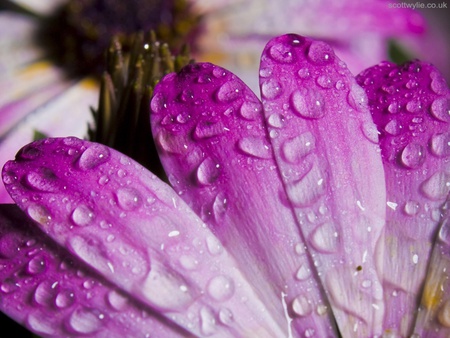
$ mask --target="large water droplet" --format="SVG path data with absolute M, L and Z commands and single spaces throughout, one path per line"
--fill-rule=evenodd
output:
M 420 208 L 420 204 L 418 202 L 414 201 L 409 201 L 405 203 L 404 209 L 405 213 L 409 216 L 413 216 L 417 214 Z
M 320 41 L 312 41 L 311 45 L 309 47 L 308 52 L 308 56 L 309 60 L 316 64 L 323 65 L 327 64 L 333 61 L 334 59 L 334 54 L 333 50 L 327 43 Z
M 36 204 L 32 204 L 28 206 L 27 211 L 29 217 L 40 224 L 45 225 L 52 219 L 49 211 L 43 206 Z
M 294 60 L 294 55 L 292 52 L 292 47 L 286 44 L 282 43 L 280 43 L 273 45 L 269 50 L 269 54 L 274 60 L 279 62 L 282 63 L 292 63 Z
M 233 280 L 226 276 L 220 275 L 215 277 L 214 277 L 209 281 L 207 286 L 208 294 L 214 299 L 218 301 L 225 301 L 229 299 L 234 295 L 235 289 Z
M 92 209 L 87 206 L 83 204 L 77 206 L 72 213 L 71 217 L 74 224 L 78 226 L 86 226 L 90 224 L 93 220 L 95 216 L 95 215 Z
M 93 144 L 83 152 L 79 159 L 79 167 L 83 170 L 87 170 L 95 168 L 102 164 L 106 163 L 110 158 L 110 153 L 109 148 L 105 146 L 100 144 Z
M 390 104 L 389 103 L 388 109 L 387 107 L 389 113 L 395 114 L 399 112 L 401 108 L 401 107 L 398 102 L 394 102 Z
M 257 137 L 246 137 L 239 140 L 237 146 L 244 154 L 259 158 L 267 159 L 272 157 L 272 153 L 268 142 L 264 139 Z
M 156 142 L 162 150 L 168 153 L 177 154 L 182 154 L 186 152 L 188 148 L 188 146 L 187 145 L 180 142 L 179 138 L 175 138 L 172 134 L 163 130 L 161 130 L 156 136 Z
M 425 160 L 426 154 L 424 147 L 422 145 L 415 143 L 410 143 L 402 150 L 401 157 L 401 161 L 403 165 L 409 168 L 414 169 L 415 169 L 421 166 Z
M 60 292 L 56 295 L 55 301 L 55 305 L 59 308 L 65 308 L 69 307 L 73 305 L 75 301 L 75 295 L 72 291 L 68 290 L 64 290 Z
M 270 126 L 276 128 L 280 128 L 283 126 L 284 122 L 284 117 L 281 115 L 277 113 L 274 113 L 268 117 L 267 121 Z
M 219 240 L 215 237 L 211 236 L 206 238 L 206 244 L 209 252 L 213 255 L 218 255 L 222 253 L 223 251 L 223 247 Z
M 41 150 L 36 147 L 35 145 L 31 144 L 29 145 L 27 145 L 20 150 L 16 156 L 17 159 L 29 160 L 33 160 L 38 158 L 41 154 Z
M 303 281 L 307 279 L 311 276 L 311 272 L 309 268 L 306 265 L 302 264 L 299 269 L 298 269 L 296 273 L 295 278 L 301 281 Z
M 306 132 L 290 139 L 287 139 L 282 145 L 282 154 L 285 160 L 291 163 L 297 163 L 301 161 L 304 157 L 312 152 L 315 148 L 315 138 L 311 132 Z
M 156 114 L 160 113 L 165 109 L 167 108 L 166 100 L 165 96 L 160 93 L 156 93 L 153 97 L 150 105 L 152 112 Z
M 194 131 L 194 135 L 196 139 L 203 139 L 221 135 L 222 134 L 223 134 L 226 129 L 224 125 L 220 122 L 216 122 L 202 121 L 197 124 Z
M 328 75 L 322 75 L 318 77 L 316 81 L 319 86 L 325 89 L 329 89 L 333 87 L 334 85 L 333 81 L 331 79 Z
M 415 113 L 419 113 L 423 110 L 422 103 L 418 100 L 410 100 L 406 105 L 406 109 L 408 112 Z
M 287 187 L 287 193 L 290 200 L 295 206 L 300 207 L 310 206 L 320 198 L 325 192 L 325 184 L 326 186 L 325 178 L 321 171 L 317 166 L 313 166 L 310 171 L 299 180 L 289 183 Z
M 450 156 L 450 133 L 446 132 L 448 133 L 443 133 L 435 134 L 431 137 L 430 144 L 432 153 L 437 156 L 440 157 L 446 157 Z
M 237 99 L 241 96 L 242 96 L 244 87 L 243 86 L 239 81 L 235 80 L 230 80 L 221 85 L 217 92 L 217 98 L 219 102 L 229 103 Z
M 142 199 L 141 195 L 138 190 L 135 189 L 130 187 L 126 187 L 122 188 L 119 188 L 116 193 L 117 200 L 120 207 L 124 210 L 128 211 L 132 210 L 136 210 L 138 208 L 142 205 Z
M 248 120 L 254 120 L 261 116 L 262 112 L 262 106 L 260 102 L 258 101 L 245 101 L 241 107 L 240 109 L 240 113 L 242 117 Z
M 58 186 L 57 177 L 51 169 L 47 168 L 41 168 L 37 171 L 29 171 L 25 177 L 27 185 L 32 188 L 39 191 L 46 192 L 53 192 L 58 191 Z
M 424 195 L 428 198 L 432 200 L 443 200 L 448 194 L 450 190 L 450 175 L 444 172 L 437 172 L 430 177 L 422 183 L 421 189 Z
M 214 314 L 210 308 L 206 307 L 202 307 L 200 310 L 200 325 L 201 331 L 203 335 L 208 336 L 213 335 L 217 330 L 216 324 L 216 320 Z
M 401 130 L 401 127 L 396 120 L 392 120 L 388 122 L 384 128 L 385 131 L 389 134 L 395 136 L 399 134 Z
M 197 169 L 197 170 L 196 174 L 198 183 L 202 185 L 210 185 L 214 183 L 219 178 L 220 174 L 220 165 L 210 157 L 207 157 L 207 158 L 203 160 Z
M 437 119 L 446 122 L 450 122 L 450 98 L 444 97 L 434 100 L 431 106 L 431 114 Z
M 348 102 L 350 106 L 357 110 L 359 110 L 363 109 L 367 106 L 368 102 L 367 96 L 364 90 L 360 86 L 355 83 L 354 83 L 351 88 L 351 89 L 348 94 L 347 98 L 347 102 Z
M 434 72 L 429 75 L 432 79 L 431 84 L 431 88 L 436 94 L 440 95 L 444 95 L 448 93 L 448 87 L 445 80 L 441 74 L 437 72 Z
M 282 91 L 282 87 L 281 84 L 277 81 L 272 78 L 267 81 L 263 82 L 261 86 L 261 93 L 264 98 L 271 100 L 276 98 L 281 95 Z
M 319 91 L 308 91 L 302 92 L 298 90 L 291 95 L 291 102 L 295 112 L 300 116 L 304 118 L 311 119 L 318 119 L 324 117 L 326 113 L 325 106 L 325 102 L 322 95 Z
M 338 245 L 338 234 L 334 226 L 330 223 L 325 223 L 321 225 L 314 229 L 310 236 L 310 241 L 313 247 L 317 250 L 324 253 L 332 253 L 337 251 Z
M 34 299 L 36 303 L 44 306 L 49 307 L 53 305 L 57 292 L 57 288 L 53 286 L 58 284 L 54 284 L 49 281 L 44 281 L 39 284 L 35 290 L 34 295 Z
M 42 256 L 35 256 L 28 262 L 27 267 L 27 272 L 30 274 L 34 275 L 42 273 L 47 269 L 46 259 Z
M 20 287 L 13 279 L 9 278 L 7 278 L 2 282 L 0 286 L 0 290 L 4 293 L 9 294 L 18 291 Z
M 112 271 L 111 270 L 111 262 L 108 261 L 106 247 L 105 249 L 104 244 L 99 242 L 94 239 L 87 239 L 81 236 L 71 236 L 68 241 L 69 246 L 75 253 L 77 255 L 88 264 L 106 275 L 110 275 Z
M 369 141 L 373 143 L 378 144 L 378 137 L 379 133 L 376 126 L 373 122 L 365 122 L 361 125 L 361 129 L 363 133 L 363 134 Z
M 43 336 L 55 336 L 56 332 L 56 324 L 52 317 L 43 316 L 38 312 L 36 313 L 30 313 L 26 320 L 27 327 L 30 329 L 36 334 Z
M 107 298 L 108 302 L 112 308 L 118 311 L 124 310 L 128 303 L 128 298 L 120 292 L 116 290 L 112 290 L 107 294 Z
M 102 324 L 102 317 L 98 311 L 93 309 L 83 308 L 79 308 L 72 313 L 68 319 L 68 324 L 70 328 L 77 333 L 84 334 L 91 334 L 95 332 L 101 328 Z
M 304 295 L 300 295 L 293 300 L 292 305 L 292 309 L 295 314 L 299 316 L 304 317 L 310 315 L 312 312 L 313 308 L 310 302 Z

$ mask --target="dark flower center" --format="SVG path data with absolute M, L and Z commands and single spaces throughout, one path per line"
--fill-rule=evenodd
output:
M 50 17 L 43 20 L 43 24 L 37 35 L 38 42 L 46 47 L 54 62 L 66 69 L 71 76 L 80 76 L 93 73 L 99 75 L 104 69 L 104 52 L 108 47 L 112 37 L 116 36 L 125 52 L 129 51 L 133 42 L 132 33 L 154 31 L 158 39 L 167 42 L 170 46 L 172 52 L 178 52 L 183 44 L 189 43 L 191 48 L 195 48 L 195 38 L 199 31 L 200 17 L 193 12 L 189 3 L 185 0 L 150 0 L 146 1 L 132 0 L 70 0 Z

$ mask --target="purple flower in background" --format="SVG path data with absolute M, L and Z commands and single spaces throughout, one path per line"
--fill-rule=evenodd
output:
M 384 62 L 354 77 L 328 43 L 291 34 L 270 39 L 262 54 L 259 74 L 261 101 L 235 74 L 209 63 L 194 63 L 164 77 L 154 90 L 150 105 L 152 132 L 172 188 L 130 158 L 107 146 L 71 137 L 46 139 L 26 145 L 3 169 L 3 183 L 17 205 L 0 206 L 0 309 L 23 325 L 42 336 L 104 336 L 131 337 L 151 335 L 161 336 L 282 337 L 339 337 L 409 336 L 414 333 L 424 336 L 447 337 L 450 329 L 450 302 L 444 290 L 448 287 L 449 237 L 446 200 L 449 192 L 449 90 L 442 75 L 432 65 L 418 61 L 399 66 Z

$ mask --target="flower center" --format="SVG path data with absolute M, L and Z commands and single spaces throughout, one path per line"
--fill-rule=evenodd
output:
M 132 33 L 154 31 L 158 39 L 167 42 L 173 52 L 178 52 L 182 45 L 188 43 L 195 49 L 195 38 L 199 30 L 200 17 L 193 12 L 190 4 L 185 0 L 129 0 L 125 1 L 117 0 L 70 0 L 61 7 L 51 17 L 46 18 L 37 36 L 39 43 L 44 45 L 55 62 L 65 68 L 70 76 L 77 76 L 89 74 L 100 74 L 104 68 L 104 52 L 108 47 L 113 36 L 117 36 L 122 48 L 126 53 L 131 47 L 133 42 L 131 37 Z

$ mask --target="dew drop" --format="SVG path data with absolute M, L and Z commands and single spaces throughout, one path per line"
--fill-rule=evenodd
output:
M 95 310 L 86 308 L 83 307 L 75 310 L 68 318 L 68 324 L 71 330 L 75 331 L 76 333 L 85 334 L 91 334 L 97 331 L 101 328 L 102 324 L 101 316 L 97 315 Z
M 34 160 L 41 156 L 41 150 L 36 147 L 33 145 L 27 145 L 21 149 L 16 156 L 18 159 L 29 160 Z
M 100 144 L 93 144 L 88 148 L 84 151 L 80 157 L 78 162 L 80 169 L 84 170 L 88 170 L 93 169 L 97 167 L 102 164 L 106 163 L 110 158 L 110 153 L 109 148 L 105 146 Z
M 199 261 L 193 257 L 185 255 L 182 255 L 179 259 L 180 264 L 184 269 L 189 270 L 194 270 L 198 267 Z
M 18 284 L 13 280 L 9 278 L 7 278 L 2 283 L 1 282 L 0 289 L 3 293 L 8 294 L 12 293 L 16 291 L 20 288 Z
M 369 141 L 373 143 L 378 144 L 378 133 L 379 135 L 376 125 L 372 122 L 365 122 L 361 125 L 361 129 L 363 133 L 363 134 Z
M 161 93 L 156 93 L 153 97 L 150 105 L 152 112 L 156 114 L 160 113 L 165 109 L 167 108 L 166 99 Z
M 442 307 L 441 308 L 438 314 L 438 319 L 440 323 L 444 326 L 448 328 L 450 328 L 450 301 L 446 301 Z
M 141 195 L 138 190 L 135 189 L 130 187 L 125 187 L 123 188 L 119 188 L 115 194 L 117 199 L 118 204 L 123 210 L 128 211 L 135 210 L 139 208 L 142 204 L 142 199 Z
M 40 224 L 45 225 L 52 219 L 50 214 L 48 210 L 43 206 L 36 204 L 32 204 L 28 206 L 27 211 L 29 217 Z
M 402 150 L 401 155 L 401 161 L 403 165 L 409 168 L 414 169 L 415 169 L 421 166 L 425 160 L 426 153 L 424 148 L 422 145 L 415 143 L 410 143 Z
M 27 318 L 26 321 L 28 328 L 32 330 L 36 334 L 44 336 L 56 336 L 55 324 L 54 320 L 50 317 L 46 317 L 41 315 L 38 311 L 37 313 L 30 313 Z
M 291 163 L 297 163 L 301 161 L 304 157 L 312 152 L 315 148 L 315 138 L 311 132 L 306 132 L 290 139 L 287 139 L 282 145 L 282 154 L 285 160 Z
M 272 69 L 270 68 L 261 68 L 259 72 L 260 77 L 265 78 L 270 77 L 272 74 Z
M 396 120 L 392 120 L 388 122 L 384 128 L 385 131 L 389 134 L 395 136 L 399 134 L 401 130 L 401 127 Z
M 212 310 L 206 307 L 202 307 L 200 310 L 200 328 L 203 335 L 208 336 L 213 335 L 216 331 L 217 329 L 216 324 L 216 320 L 212 311 Z
M 83 204 L 82 204 L 78 206 L 77 206 L 72 213 L 71 217 L 74 224 L 78 226 L 85 226 L 89 225 L 92 221 L 94 219 L 95 215 L 92 209 L 91 209 L 87 206 Z
M 450 175 L 444 172 L 437 172 L 430 177 L 421 185 L 421 189 L 423 193 L 428 199 L 433 200 L 444 200 L 448 194 L 450 190 Z
M 222 68 L 218 67 L 214 67 L 212 73 L 214 77 L 219 78 L 225 77 L 227 74 L 227 72 Z
M 294 55 L 292 52 L 292 47 L 286 44 L 282 43 L 280 43 L 273 45 L 269 50 L 269 55 L 276 61 L 282 63 L 292 63 L 294 60 Z
M 223 275 L 218 276 L 214 277 L 208 282 L 207 289 L 209 295 L 214 299 L 218 301 L 225 301 L 230 299 L 234 294 L 235 290 L 234 283 L 232 279 L 228 277 Z
M 196 139 L 202 139 L 209 138 L 217 136 L 219 136 L 224 133 L 225 129 L 224 125 L 220 122 L 214 122 L 202 121 L 197 124 L 194 131 L 194 135 Z
M 411 100 L 413 101 L 409 101 L 406 105 L 406 109 L 408 112 L 415 113 L 420 113 L 422 110 L 423 109 L 422 104 L 420 101 L 416 100 Z
M 254 120 L 261 116 L 262 112 L 262 106 L 260 102 L 250 101 L 245 101 L 242 105 L 240 109 L 240 115 L 244 118 L 248 120 Z
M 448 133 L 444 133 L 434 134 L 431 138 L 430 143 L 430 147 L 433 154 L 439 157 L 446 157 L 450 156 L 450 133 L 446 132 Z
M 219 319 L 222 324 L 227 325 L 231 325 L 233 322 L 234 321 L 233 314 L 228 308 L 221 308 L 219 311 Z
M 281 95 L 282 91 L 281 83 L 272 78 L 267 81 L 263 82 L 261 86 L 261 93 L 264 98 L 271 100 L 276 98 Z
M 27 267 L 27 272 L 32 275 L 34 275 L 42 273 L 47 269 L 46 259 L 42 256 L 35 256 L 28 262 Z
M 239 82 L 236 80 L 229 80 L 221 85 L 217 92 L 217 100 L 220 102 L 227 103 L 232 102 L 239 98 L 243 93 L 243 85 Z
M 268 143 L 264 139 L 257 137 L 245 137 L 237 141 L 237 146 L 244 154 L 259 158 L 266 159 L 272 158 L 272 153 Z
M 444 222 L 441 226 L 440 230 L 439 231 L 439 238 L 441 242 L 448 244 L 446 245 L 450 245 L 450 223 L 449 225 L 450 220 L 446 219 Z
M 210 185 L 217 181 L 220 175 L 220 165 L 210 157 L 207 157 L 207 158 L 203 160 L 197 169 L 196 174 L 198 183 L 205 186 Z
M 291 98 L 291 102 L 295 112 L 301 117 L 309 119 L 318 119 L 324 117 L 326 113 L 325 106 L 325 102 L 322 96 L 319 91 L 302 92 L 298 90 L 292 93 Z
M 438 72 L 434 72 L 429 75 L 432 79 L 431 84 L 431 88 L 436 94 L 440 95 L 444 95 L 448 92 L 448 88 L 445 80 L 442 75 L 441 76 Z
M 334 53 L 332 49 L 328 44 L 321 41 L 312 41 L 311 45 L 309 47 L 308 52 L 308 56 L 309 60 L 316 64 L 323 65 L 327 64 L 333 61 L 334 57 Z
M 314 229 L 310 236 L 310 241 L 313 247 L 317 250 L 324 253 L 332 253 L 337 251 L 338 245 L 338 234 L 334 228 L 331 223 L 325 223 L 320 225 Z
M 360 86 L 355 83 L 356 84 L 353 84 L 347 96 L 347 101 L 351 107 L 352 107 L 357 110 L 361 110 L 367 106 L 368 102 L 367 96 L 364 90 Z
M 300 295 L 293 300 L 292 305 L 292 309 L 295 314 L 301 317 L 303 317 L 307 316 L 311 314 L 313 309 L 311 304 L 309 300 L 303 295 Z
M 124 310 L 128 303 L 128 298 L 117 290 L 111 290 L 107 295 L 107 300 L 110 306 L 114 309 L 118 311 Z
M 298 269 L 296 273 L 295 278 L 301 281 L 303 281 L 307 279 L 311 276 L 311 272 L 309 268 L 307 266 L 303 265 L 301 265 L 299 269 Z
M 47 192 L 54 192 L 59 190 L 58 186 L 57 177 L 51 169 L 47 168 L 40 168 L 40 171 L 29 171 L 26 175 L 25 180 L 26 178 L 26 184 L 30 187 L 38 191 Z
M 396 102 L 389 104 L 388 108 L 387 108 L 389 113 L 394 114 L 398 113 L 399 112 L 401 107 L 400 106 L 397 102 Z
M 315 202 L 325 193 L 325 181 L 323 176 L 320 170 L 317 166 L 313 166 L 310 171 L 299 180 L 292 182 L 288 183 L 287 188 L 287 193 L 290 200 L 295 206 L 300 207 L 304 207 L 312 205 Z
M 268 117 L 267 121 L 270 126 L 275 128 L 279 128 L 283 127 L 284 121 L 284 120 L 283 116 L 277 113 L 274 113 Z
M 48 281 L 44 281 L 39 284 L 35 290 L 34 295 L 34 299 L 36 303 L 41 305 L 50 307 L 54 304 L 54 300 L 56 296 L 57 292 L 56 288 L 52 287 L 52 283 Z
M 334 85 L 334 84 L 330 77 L 326 75 L 322 75 L 318 77 L 316 81 L 319 86 L 325 89 L 329 89 L 333 87 Z
M 188 147 L 184 144 L 179 141 L 178 139 L 173 137 L 173 135 L 168 132 L 161 130 L 156 136 L 156 142 L 162 150 L 168 153 L 175 154 L 182 154 L 186 152 Z
M 206 243 L 208 250 L 209 251 L 211 255 L 218 255 L 222 253 L 223 251 L 223 247 L 219 240 L 215 237 L 214 237 L 211 236 L 206 238 Z
M 67 308 L 73 305 L 75 301 L 75 296 L 73 292 L 69 290 L 63 290 L 56 295 L 55 301 L 55 305 L 59 308 Z
M 434 100 L 431 106 L 431 114 L 437 119 L 441 121 L 448 122 L 450 122 L 450 98 L 444 97 Z
M 305 79 L 309 77 L 310 76 L 310 72 L 308 68 L 302 68 L 298 71 L 297 75 L 298 73 L 298 75 L 301 79 Z
M 406 201 L 404 208 L 404 212 L 409 216 L 413 216 L 417 214 L 420 208 L 420 206 L 418 202 L 414 201 L 408 201 L 407 203 Z

